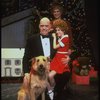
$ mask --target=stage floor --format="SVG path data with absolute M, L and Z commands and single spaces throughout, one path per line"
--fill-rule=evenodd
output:
M 99 88 L 98 81 L 93 81 L 95 82 L 92 82 L 88 85 L 77 85 L 72 83 L 71 82 L 69 86 L 70 88 L 70 93 L 68 94 L 69 93 L 65 93 L 68 95 L 63 96 L 66 98 L 63 100 L 99 100 Z M 1 86 L 1 100 L 17 100 L 17 93 L 19 89 L 19 88 L 21 85 L 21 83 L 2 83 Z

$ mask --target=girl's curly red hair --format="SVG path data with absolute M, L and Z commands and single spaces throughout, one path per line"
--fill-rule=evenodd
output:
M 73 41 L 72 36 L 72 30 L 71 26 L 69 22 L 61 19 L 58 19 L 54 20 L 52 24 L 53 24 L 53 27 L 54 29 L 58 27 L 63 31 L 64 31 L 64 33 L 69 35 L 70 41 L 70 47 L 73 43 L 72 39 Z

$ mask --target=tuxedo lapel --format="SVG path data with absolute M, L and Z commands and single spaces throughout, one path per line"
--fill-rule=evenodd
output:
M 50 35 L 50 53 L 52 53 L 53 47 L 53 39 Z
M 50 58 L 52 59 L 54 56 L 56 52 L 57 51 L 53 49 L 53 38 L 51 34 L 50 37 Z
M 33 55 L 31 56 L 35 56 L 44 55 L 43 50 L 43 49 L 40 36 L 38 33 L 37 35 L 33 36 L 31 44 L 32 46 L 31 47 L 33 48 L 31 48 L 33 52 Z
M 39 54 L 44 55 L 43 50 L 42 44 L 40 36 L 40 34 L 37 39 L 37 45 L 38 49 L 36 50 L 39 50 Z

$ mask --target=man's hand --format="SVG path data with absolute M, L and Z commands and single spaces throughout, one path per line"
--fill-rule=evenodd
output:
M 27 87 L 29 82 L 29 77 L 30 79 L 29 75 L 31 75 L 29 73 L 25 73 L 24 76 L 23 85 L 24 83 L 25 87 Z
M 29 73 L 25 73 L 24 76 L 27 76 L 25 77 L 29 76 Z
M 69 55 L 73 53 L 74 51 L 75 50 L 69 49 L 68 52 Z
M 66 65 L 69 63 L 70 59 L 70 58 L 67 54 L 64 59 L 63 57 L 62 60 L 61 60 L 63 64 L 67 64 Z

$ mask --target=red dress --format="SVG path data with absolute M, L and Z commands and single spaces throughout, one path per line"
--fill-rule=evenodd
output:
M 64 56 L 68 54 L 63 54 L 65 53 L 63 52 L 68 52 L 69 46 L 69 39 L 68 35 L 65 35 L 60 39 L 58 41 L 61 46 L 57 49 L 57 52 L 55 56 L 52 60 L 50 64 L 50 70 L 55 70 L 57 73 L 61 74 L 66 71 L 69 71 L 70 72 L 69 66 L 62 63 L 61 59 L 66 57 Z M 61 53 L 62 51 L 63 53 Z

